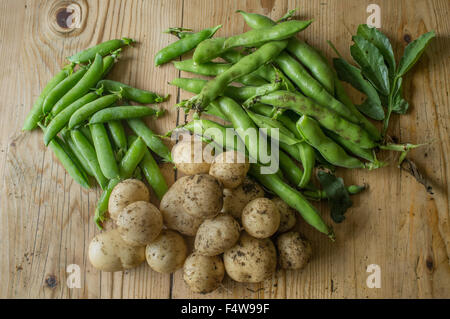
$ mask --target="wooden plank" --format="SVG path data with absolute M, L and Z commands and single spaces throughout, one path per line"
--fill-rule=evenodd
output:
M 173 107 L 174 103 L 192 96 L 166 84 L 177 76 L 193 76 L 176 71 L 170 64 L 157 68 L 153 66 L 153 57 L 158 50 L 175 39 L 161 32 L 169 26 L 184 26 L 198 30 L 218 24 L 225 25 L 216 35 L 226 36 L 249 30 L 235 10 L 239 9 L 266 14 L 276 19 L 292 8 L 299 8 L 299 17 L 316 19 L 300 36 L 319 49 L 330 59 L 335 55 L 325 42 L 330 39 L 348 60 L 351 37 L 360 23 L 365 23 L 368 14 L 365 10 L 371 1 L 342 0 L 300 1 L 227 1 L 213 0 L 129 1 L 80 1 L 82 17 L 81 28 L 68 33 L 55 32 L 52 11 L 56 2 L 40 1 L 0 1 L 0 51 L 0 94 L 3 98 L 0 121 L 0 257 L 0 298 L 201 298 L 205 296 L 191 293 L 184 283 L 181 270 L 172 275 L 159 275 L 144 264 L 136 269 L 114 274 L 101 273 L 92 268 L 86 257 L 88 243 L 98 231 L 92 222 L 92 216 L 100 190 L 85 191 L 74 183 L 48 149 L 43 146 L 41 132 L 23 133 L 19 130 L 33 102 L 45 84 L 63 65 L 65 56 L 105 40 L 125 36 L 136 38 L 139 42 L 134 49 L 127 49 L 109 77 L 140 87 L 172 96 L 169 102 L 163 104 L 169 114 L 158 121 L 148 120 L 149 126 L 160 134 L 184 122 L 184 115 Z M 377 2 L 381 9 L 382 30 L 391 38 L 398 59 L 407 44 L 405 40 L 434 29 L 438 35 L 417 65 L 405 78 L 405 97 L 412 107 L 406 116 L 393 116 L 390 133 L 401 141 L 419 143 L 433 141 L 430 145 L 411 152 L 410 156 L 421 170 L 432 182 L 434 195 L 429 194 L 408 174 L 393 165 L 376 171 L 337 170 L 348 183 L 370 183 L 369 191 L 353 198 L 354 206 L 343 223 L 335 226 L 338 241 L 332 243 L 300 221 L 299 229 L 313 242 L 314 258 L 303 272 L 278 271 L 272 280 L 256 285 L 237 284 L 226 278 L 221 289 L 207 296 L 213 298 L 412 298 L 450 297 L 449 157 L 450 145 L 449 123 L 450 23 L 448 19 L 450 4 L 446 0 L 415 1 L 413 6 L 407 1 L 384 1 Z M 370 263 L 380 265 L 382 284 L 380 289 L 366 287 L 367 267 Z M 78 264 L 81 270 L 81 288 L 68 289 L 66 268 L 71 264 Z M 168 164 L 162 169 L 170 184 L 176 175 Z M 347 87 L 355 102 L 360 100 L 361 95 Z M 317 205 L 324 215 L 328 209 L 325 202 Z

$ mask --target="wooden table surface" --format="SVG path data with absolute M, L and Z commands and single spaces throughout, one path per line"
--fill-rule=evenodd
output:
M 184 121 L 184 116 L 173 107 L 176 102 L 191 95 L 166 84 L 181 74 L 173 66 L 153 67 L 153 58 L 156 52 L 174 40 L 172 36 L 162 33 L 167 27 L 182 26 L 197 30 L 223 23 L 219 36 L 232 35 L 249 29 L 235 11 L 239 9 L 266 14 L 273 18 L 281 17 L 288 9 L 300 8 L 299 17 L 316 19 L 300 36 L 322 50 L 328 59 L 334 57 L 325 40 L 331 40 L 348 59 L 352 35 L 359 24 L 367 22 L 367 5 L 375 1 L 339 0 L 295 1 L 261 0 L 241 1 L 179 0 L 161 1 L 77 0 L 81 10 L 81 23 L 77 29 L 63 32 L 55 25 L 55 11 L 69 1 L 42 1 L 0 0 L 0 132 L 0 298 L 201 298 L 205 296 L 191 293 L 184 283 L 180 270 L 172 275 L 161 275 L 151 270 L 145 263 L 133 270 L 111 274 L 96 271 L 87 261 L 87 248 L 90 241 L 98 232 L 92 220 L 99 189 L 86 191 L 72 181 L 50 151 L 44 147 L 41 131 L 20 132 L 26 115 L 45 84 L 64 64 L 64 57 L 103 41 L 124 36 L 139 40 L 135 48 L 126 50 L 110 77 L 143 88 L 171 95 L 171 99 L 162 105 L 168 110 L 168 115 L 157 121 L 149 121 L 150 127 L 161 133 Z M 335 226 L 338 241 L 334 243 L 302 223 L 301 230 L 312 241 L 314 257 L 303 272 L 278 271 L 272 279 L 261 284 L 243 285 L 225 279 L 223 287 L 206 297 L 219 298 L 450 298 L 450 228 L 449 224 L 450 134 L 449 80 L 450 76 L 450 4 L 449 0 L 385 1 L 377 0 L 381 13 L 381 28 L 390 38 L 398 57 L 409 40 L 433 29 L 437 35 L 418 64 L 405 78 L 405 96 L 412 106 L 406 116 L 393 116 L 389 133 L 404 142 L 432 143 L 412 152 L 409 156 L 432 183 L 434 195 L 430 194 L 407 173 L 397 168 L 393 157 L 389 167 L 373 171 L 355 170 L 338 170 L 348 183 L 369 183 L 369 190 L 353 198 L 354 206 L 343 223 Z M 370 274 L 366 268 L 372 264 L 379 265 L 382 288 L 369 288 L 365 282 Z M 79 265 L 81 288 L 69 288 L 66 282 L 69 275 L 66 268 L 72 264 Z M 175 174 L 169 167 L 163 167 L 166 176 L 171 183 Z M 327 203 L 317 205 L 324 214 L 328 214 Z M 351 91 L 355 102 L 362 97 Z

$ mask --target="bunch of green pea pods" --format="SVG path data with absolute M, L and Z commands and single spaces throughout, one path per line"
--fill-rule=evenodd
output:
M 44 134 L 44 142 L 54 153 L 71 177 L 84 188 L 91 188 L 96 181 L 103 191 L 96 208 L 95 222 L 101 228 L 106 216 L 108 200 L 112 190 L 121 180 L 133 177 L 146 180 L 160 199 L 168 188 L 153 154 L 168 162 L 172 162 L 170 151 L 158 136 L 149 129 L 142 118 L 148 116 L 158 117 L 163 114 L 162 110 L 147 106 L 131 105 L 130 101 L 142 104 L 162 103 L 166 98 L 155 93 L 139 89 L 105 78 L 119 58 L 119 54 L 124 47 L 132 44 L 134 40 L 127 38 L 106 41 L 67 58 L 71 62 L 49 81 L 35 102 L 24 123 L 23 130 L 28 131 L 40 127 Z M 134 134 L 126 136 L 126 123 Z
M 335 167 L 367 169 L 375 169 L 387 165 L 376 158 L 376 152 L 379 148 L 406 152 L 417 145 L 406 144 L 402 145 L 384 144 L 382 134 L 372 122 L 362 114 L 347 95 L 333 68 L 319 51 L 295 36 L 311 24 L 312 20 L 292 20 L 295 10 L 290 11 L 277 22 L 263 15 L 238 10 L 251 30 L 247 32 L 229 37 L 213 37 L 221 25 L 198 32 L 183 28 L 170 28 L 165 32 L 177 36 L 178 40 L 157 53 L 155 60 L 156 66 L 169 62 L 194 49 L 191 59 L 174 61 L 173 65 L 179 70 L 213 78 L 209 80 L 197 78 L 176 78 L 170 84 L 196 94 L 192 99 L 182 101 L 176 105 L 188 112 L 192 110 L 198 115 L 208 114 L 219 118 L 232 126 L 238 132 L 249 128 L 278 129 L 279 159 L 280 172 L 272 174 L 261 174 L 258 168 L 262 163 L 251 164 L 250 175 L 300 213 L 307 223 L 334 239 L 333 229 L 328 226 L 308 199 L 317 200 L 327 198 L 331 201 L 333 196 L 327 193 L 327 186 L 322 190 L 313 183 L 314 172 L 317 167 L 324 167 L 334 171 Z M 189 131 L 206 133 L 210 127 L 225 132 L 226 126 L 206 118 L 197 115 L 194 120 L 182 126 Z M 251 145 L 261 145 L 261 137 L 256 136 L 254 141 L 241 135 L 249 156 L 259 160 L 257 152 L 251 152 Z M 352 185 L 346 188 L 339 178 L 334 178 L 340 185 L 341 193 L 348 201 L 348 195 L 358 193 L 365 188 Z M 205 140 L 210 140 L 226 149 L 232 149 L 237 146 L 204 134 Z M 339 217 L 333 221 L 340 222 L 344 218 Z M 268 142 L 272 137 L 267 133 Z

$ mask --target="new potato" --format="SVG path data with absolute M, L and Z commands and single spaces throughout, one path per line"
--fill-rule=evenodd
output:
M 285 203 L 281 198 L 276 197 L 272 199 L 273 204 L 274 203 L 278 210 L 280 214 L 280 224 L 278 230 L 278 232 L 282 233 L 288 231 L 294 227 L 296 223 L 296 211 Z
M 183 193 L 183 207 L 187 213 L 194 217 L 203 219 L 207 218 L 211 218 L 217 215 L 223 207 L 223 188 L 220 182 L 212 176 L 205 174 L 197 174 L 189 176 L 184 180 L 184 184 L 182 189 Z
M 161 214 L 157 207 L 148 202 L 142 201 L 137 201 L 126 206 L 118 215 L 116 221 L 117 228 L 124 241 L 132 245 L 139 246 L 144 246 L 154 241 L 161 231 L 163 226 L 163 219 Z
M 206 256 L 213 256 L 218 255 L 235 245 L 235 244 L 239 238 L 240 232 L 240 228 L 239 224 L 231 215 L 225 214 L 221 214 L 211 219 L 207 219 L 200 225 L 195 238 L 195 250 L 199 253 Z
M 128 205 L 134 202 L 139 201 L 150 201 L 150 195 L 149 191 L 147 187 L 142 181 L 135 179 L 127 179 L 117 184 L 112 191 L 109 199 L 108 206 L 108 210 L 110 217 L 115 221 L 120 212 Z
M 213 160 L 212 148 L 208 147 L 208 144 L 204 143 L 200 140 L 192 138 L 188 138 L 187 140 L 183 140 L 175 145 L 172 149 L 172 158 L 177 169 L 186 175 L 201 174 L 203 173 L 206 174 L 209 172 L 211 164 Z
M 236 188 L 232 189 L 224 189 L 223 195 L 224 193 L 222 212 L 229 214 L 239 221 L 241 220 L 242 211 L 248 203 L 254 199 L 264 197 L 264 190 L 259 184 L 247 177 L 246 177 L 241 185 Z
M 271 236 L 278 230 L 280 223 L 280 214 L 277 208 L 273 202 L 269 199 L 265 198 L 257 198 L 248 203 L 243 210 L 241 219 L 244 229 L 252 236 L 256 238 L 267 238 Z
M 190 176 L 184 176 L 176 181 L 165 194 L 161 200 L 160 205 L 160 210 L 163 217 L 164 223 L 167 228 L 175 230 L 186 236 L 194 236 L 203 220 L 202 218 L 196 218 L 185 212 L 183 205 L 183 193 L 185 182 Z
M 280 235 L 277 239 L 277 246 L 279 254 L 279 263 L 282 269 L 302 269 L 307 264 L 310 259 L 312 254 L 312 250 L 310 242 L 302 238 L 298 232 L 291 231 Z
M 215 157 L 210 167 L 209 174 L 213 176 L 219 180 L 223 185 L 226 188 L 232 189 L 238 187 L 244 180 L 250 167 L 250 165 L 246 157 L 241 153 L 234 151 L 228 151 L 220 154 Z
M 97 269 L 108 272 L 115 272 L 136 267 L 142 263 L 145 259 L 145 246 L 136 247 L 125 242 L 120 235 L 117 229 L 113 229 L 99 234 L 93 238 L 89 246 L 88 254 L 91 264 Z
M 219 256 L 204 256 L 195 252 L 188 256 L 185 262 L 184 267 L 183 279 L 192 291 L 205 294 L 213 291 L 219 287 L 224 277 L 224 266 L 222 260 Z
M 187 255 L 187 247 L 185 241 L 182 236 L 175 232 L 174 231 L 165 229 L 160 234 L 154 241 L 146 246 L 146 260 L 150 267 L 154 270 L 161 273 L 172 273 L 183 266 L 185 260 Z
M 238 282 L 257 283 L 265 280 L 271 277 L 275 271 L 277 262 L 277 257 L 275 247 L 271 240 L 267 238 L 263 239 L 258 239 L 251 236 L 245 232 L 242 233 L 237 244 L 225 252 L 223 256 L 223 259 L 226 272 L 232 279 Z

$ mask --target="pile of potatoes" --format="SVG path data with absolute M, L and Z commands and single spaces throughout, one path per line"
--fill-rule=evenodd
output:
M 311 258 L 311 244 L 297 232 L 292 230 L 296 223 L 296 212 L 279 198 L 266 199 L 262 187 L 248 177 L 249 163 L 242 155 L 234 151 L 227 151 L 214 156 L 208 152 L 199 159 L 194 157 L 194 150 L 198 143 L 193 140 L 183 140 L 175 145 L 172 151 L 172 156 L 178 171 L 186 175 L 178 179 L 170 188 L 161 200 L 159 210 L 149 202 L 149 192 L 143 183 L 137 180 L 126 180 L 118 184 L 111 194 L 109 205 L 109 213 L 116 225 L 115 229 L 97 235 L 92 241 L 89 248 L 89 258 L 94 267 L 104 271 L 118 271 L 135 267 L 145 260 L 153 270 L 162 273 L 171 273 L 183 267 L 183 279 L 193 292 L 203 293 L 212 292 L 220 286 L 225 274 L 237 282 L 254 283 L 260 282 L 272 277 L 278 266 L 284 269 L 302 269 Z M 193 252 L 188 255 L 188 248 L 183 236 L 194 237 Z M 201 150 L 206 150 L 206 144 L 200 143 Z

